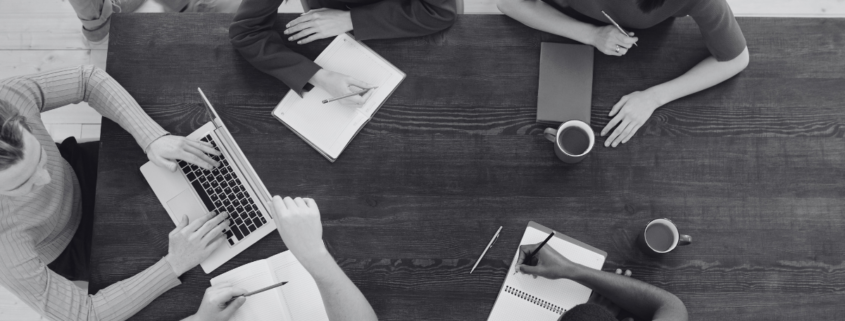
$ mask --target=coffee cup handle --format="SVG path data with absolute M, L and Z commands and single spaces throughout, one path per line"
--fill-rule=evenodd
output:
M 692 243 L 692 239 L 691 236 L 687 235 L 680 235 L 678 245 L 681 246 L 688 245 Z
M 556 129 L 552 128 L 548 128 L 544 130 L 544 135 L 546 139 L 553 143 L 556 141 L 557 131 Z

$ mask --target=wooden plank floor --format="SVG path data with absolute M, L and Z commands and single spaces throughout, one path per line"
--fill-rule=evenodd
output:
M 92 64 L 105 69 L 108 44 L 91 47 L 80 33 L 80 24 L 67 0 L 0 0 L 0 79 L 47 70 L 84 64 Z M 845 17 L 845 0 L 728 0 L 736 16 L 811 17 Z M 44 114 L 43 119 L 55 140 L 60 141 L 69 136 L 74 136 L 84 141 L 99 140 L 101 116 L 83 103 L 57 109 Z M 40 316 L 0 286 L 0 321 L 12 321 L 41 320 Z M 494 0 L 465 0 L 466 14 L 499 14 Z M 301 12 L 300 1 L 292 0 L 280 7 L 279 12 Z M 162 12 L 162 7 L 153 1 L 148 1 L 138 10 L 142 12 Z

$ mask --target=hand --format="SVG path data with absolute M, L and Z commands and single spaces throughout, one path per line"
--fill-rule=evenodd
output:
M 247 293 L 244 289 L 232 287 L 229 283 L 222 283 L 206 289 L 201 305 L 195 315 L 187 319 L 193 321 L 228 321 L 239 307 L 240 308 L 246 301 L 246 297 L 238 297 L 230 303 L 228 303 L 232 298 Z
M 626 143 L 650 117 L 654 111 L 661 105 L 655 96 L 648 91 L 643 92 L 635 92 L 622 97 L 618 103 L 614 105 L 609 115 L 612 119 L 604 128 L 601 133 L 601 136 L 605 136 L 612 128 L 618 124 L 616 128 L 605 141 L 604 146 L 609 146 L 616 147 L 621 143 Z
M 322 225 L 319 210 L 314 200 L 309 198 L 300 198 L 292 199 L 288 197 L 282 198 L 274 195 L 272 202 L 268 208 L 272 208 L 271 212 L 278 230 L 285 244 L 298 260 L 310 271 L 320 259 L 326 258 L 328 254 L 322 239 Z
M 589 303 L 593 303 L 602 306 L 612 313 L 614 316 L 618 316 L 621 310 L 621 308 L 610 300 L 594 291 L 593 291 L 588 301 Z M 626 270 L 623 276 L 631 277 L 632 273 L 630 270 Z M 623 275 L 622 269 L 616 268 L 616 275 Z
M 603 27 L 597 27 L 593 36 L 593 40 L 590 44 L 597 48 L 601 52 L 607 55 L 616 56 L 624 56 L 633 44 L 638 41 L 633 32 L 629 32 L 630 37 L 626 36 L 612 25 L 603 26 Z
M 316 40 L 336 36 L 354 29 L 353 28 L 350 11 L 322 8 L 320 9 L 310 10 L 287 24 L 284 34 L 289 36 L 288 41 L 297 41 L 297 44 L 306 44 Z
M 310 83 L 325 90 L 333 97 L 338 97 L 360 91 L 366 88 L 371 88 L 372 86 L 364 82 L 343 74 L 330 71 L 321 68 L 311 79 Z M 369 97 L 374 90 L 370 90 L 363 95 L 356 95 L 339 100 L 342 104 L 353 105 L 362 105 Z
M 536 265 L 531 265 L 523 264 L 525 256 L 534 251 L 541 243 L 530 245 L 524 245 L 520 246 L 520 253 L 517 261 L 518 265 L 518 271 L 536 276 L 541 276 L 550 279 L 568 278 L 578 266 L 560 254 L 549 246 L 544 246 L 534 258 Z
M 152 142 L 148 147 L 146 152 L 149 160 L 160 167 L 174 171 L 178 168 L 175 160 L 179 159 L 209 170 L 220 164 L 205 154 L 210 154 L 219 156 L 221 154 L 208 143 L 198 141 L 179 136 L 163 136 Z
M 225 235 L 222 231 L 229 226 L 228 214 L 224 212 L 216 215 L 211 211 L 209 214 L 195 219 L 189 225 L 189 220 L 186 215 L 173 231 L 169 235 L 169 251 L 166 257 L 176 275 L 180 275 L 193 268 L 204 260 L 218 247 L 225 242 Z

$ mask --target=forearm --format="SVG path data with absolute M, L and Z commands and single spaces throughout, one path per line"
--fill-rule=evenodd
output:
M 307 81 L 321 68 L 312 61 L 288 48 L 281 36 L 274 28 L 277 16 L 277 10 L 283 0 L 244 0 L 241 4 L 229 29 L 230 42 L 247 61 L 257 69 L 282 81 L 287 86 L 302 96 Z
M 629 277 L 587 268 L 579 265 L 572 271 L 568 273 L 568 278 L 590 288 L 625 310 L 641 318 L 652 320 L 672 320 L 683 321 L 687 320 L 687 312 L 683 302 L 674 295 L 664 290 L 641 281 Z
M 101 290 L 93 296 L 93 300 L 98 309 L 97 317 L 104 320 L 108 319 L 121 320 L 127 319 L 139 311 L 163 293 L 181 284 L 178 275 L 174 274 L 171 265 L 165 260 L 161 258 L 157 263 L 132 277 L 121 281 Z
M 734 76 L 744 70 L 750 60 L 747 47 L 739 56 L 729 61 L 719 62 L 712 56 L 707 58 L 679 77 L 665 83 L 649 88 L 648 91 L 654 94 L 658 102 L 661 106 L 680 98 L 714 86 Z
M 120 281 L 100 290 L 95 294 L 89 294 L 61 276 L 50 270 L 42 263 L 31 260 L 21 264 L 18 271 L 1 271 L 13 282 L 3 282 L 5 286 L 30 306 L 39 307 L 39 312 L 48 319 L 77 321 L 94 320 L 125 320 L 132 316 L 164 292 L 180 284 L 179 280 L 167 262 L 162 259 L 154 265 L 127 279 Z
M 115 80 L 104 71 L 96 67 L 86 66 L 83 71 L 84 91 L 84 99 L 93 108 L 102 115 L 116 122 L 134 137 L 139 146 L 144 150 L 156 139 L 168 133 L 162 127 L 152 120 L 129 93 Z
M 320 291 L 330 321 L 360 321 L 377 320 L 377 317 L 370 304 L 360 291 L 331 257 L 327 252 L 317 260 L 311 260 L 316 263 L 305 266 L 314 278 Z
M 585 23 L 580 22 L 562 13 L 551 6 L 540 0 L 498 0 L 498 6 L 499 10 L 514 19 L 532 28 L 572 39 L 583 43 L 592 45 L 596 31 L 596 27 Z

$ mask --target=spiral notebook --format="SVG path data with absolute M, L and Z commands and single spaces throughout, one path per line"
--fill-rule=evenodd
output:
M 519 254 L 518 248 L 496 301 L 488 317 L 488 321 L 510 321 L 517 320 L 556 321 L 566 311 L 579 304 L 587 302 L 592 291 L 588 288 L 573 281 L 566 279 L 551 280 L 541 277 L 534 278 L 530 275 L 519 273 L 514 274 Z M 565 257 L 574 262 L 596 270 L 601 269 L 607 256 L 605 252 L 557 232 L 555 236 L 545 246 L 550 246 Z M 519 245 L 541 243 L 553 230 L 532 221 L 528 225 Z
M 211 284 L 215 285 L 225 282 L 250 292 L 284 281 L 289 282 L 282 286 L 250 296 L 231 318 L 232 321 L 329 321 L 319 289 L 314 279 L 289 250 L 268 258 L 248 263 L 211 279 Z
M 271 114 L 299 136 L 331 162 L 335 161 L 350 142 L 377 111 L 405 78 L 405 74 L 369 48 L 348 34 L 344 33 L 336 37 L 332 42 L 316 59 L 315 63 L 324 69 L 347 75 L 377 87 L 362 106 L 343 105 L 338 101 L 323 104 L 322 100 L 333 98 L 330 94 L 321 88 L 315 87 L 301 97 L 294 91 L 289 91 Z

